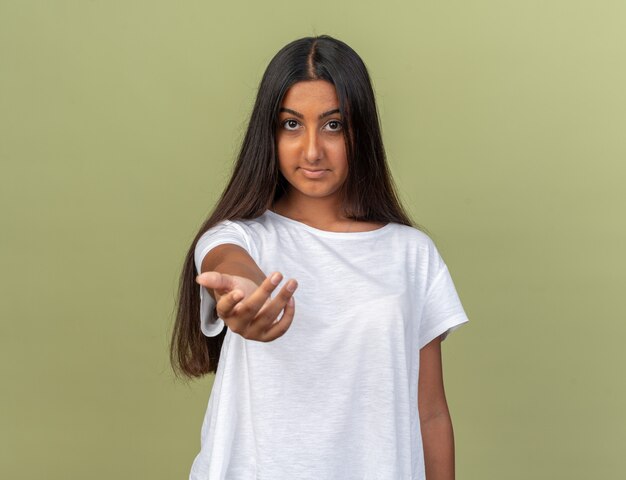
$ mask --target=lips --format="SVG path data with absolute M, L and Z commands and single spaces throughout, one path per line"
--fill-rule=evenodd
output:
M 303 175 L 308 178 L 318 178 L 323 177 L 328 170 L 324 169 L 308 169 L 300 166 L 300 170 L 302 170 Z

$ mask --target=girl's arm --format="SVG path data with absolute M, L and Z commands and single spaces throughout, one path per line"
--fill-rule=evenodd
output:
M 280 290 L 274 298 L 269 297 L 283 278 L 279 271 L 266 276 L 245 249 L 235 244 L 224 244 L 211 249 L 202 260 L 201 273 L 196 278 L 196 282 L 206 288 L 216 302 L 216 310 L 218 315 L 229 329 L 247 339 L 265 342 L 271 341 L 283 335 L 288 329 L 294 317 L 295 303 L 293 295 L 298 283 L 291 278 Z M 285 310 L 278 322 L 278 315 Z
M 441 339 L 437 337 L 420 350 L 420 362 L 418 386 L 418 406 L 423 446 L 424 450 L 425 471 L 427 480 L 454 480 L 455 476 L 454 453 L 454 441 L 452 424 L 445 396 L 443 380 L 441 354 Z
M 203 259 L 201 269 L 202 273 L 210 271 L 247 278 L 259 286 L 263 282 L 266 276 L 246 250 L 237 245 L 231 244 L 222 244 L 210 250 Z M 208 292 L 214 299 L 219 300 L 219 295 L 217 299 L 213 288 L 207 288 Z

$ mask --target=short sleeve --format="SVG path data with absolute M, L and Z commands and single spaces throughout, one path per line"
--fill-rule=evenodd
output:
M 427 290 L 419 330 L 419 350 L 443 333 L 442 341 L 451 333 L 469 320 L 464 310 L 447 266 L 439 256 L 440 268 Z
M 250 246 L 248 236 L 243 227 L 232 221 L 228 220 L 224 220 L 208 230 L 199 238 L 194 251 L 194 260 L 197 273 L 201 273 L 201 267 L 203 259 L 210 250 L 222 244 L 234 244 L 240 246 L 250 253 Z M 208 292 L 205 287 L 199 285 L 200 305 L 200 320 L 201 330 L 204 335 L 208 337 L 218 336 L 224 328 L 224 322 L 216 315 L 215 308 L 215 301 Z

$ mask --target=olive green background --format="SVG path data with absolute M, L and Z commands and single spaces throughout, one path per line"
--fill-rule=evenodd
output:
M 401 195 L 417 222 L 427 227 L 448 264 L 470 321 L 443 342 L 446 391 L 455 429 L 457 478 L 462 480 L 613 479 L 625 476 L 626 427 L 624 370 L 626 238 L 624 181 L 626 177 L 626 3 L 616 0 L 389 2 L 44 1 L 0 0 L 1 305 L 0 342 L 0 478 L 13 479 L 185 479 L 200 447 L 200 429 L 213 377 L 186 384 L 175 379 L 168 364 L 168 349 L 178 277 L 185 253 L 228 178 L 262 72 L 277 49 L 297 37 L 326 33 L 346 41 L 362 56 L 370 70 L 377 95 L 389 161 Z

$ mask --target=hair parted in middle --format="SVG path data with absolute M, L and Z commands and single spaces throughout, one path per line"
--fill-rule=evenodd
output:
M 199 377 L 210 372 L 216 372 L 226 327 L 217 337 L 207 337 L 200 331 L 198 287 L 194 259 L 195 247 L 200 237 L 208 230 L 223 220 L 252 219 L 260 216 L 288 191 L 289 184 L 280 171 L 276 145 L 276 135 L 281 104 L 289 88 L 297 82 L 316 80 L 327 81 L 335 87 L 342 119 L 348 166 L 348 174 L 343 188 L 343 215 L 356 220 L 375 222 L 393 222 L 428 231 L 411 220 L 399 201 L 386 159 L 373 87 L 365 64 L 356 52 L 344 42 L 327 35 L 297 39 L 281 48 L 267 66 L 261 81 L 245 135 L 229 181 L 215 207 L 196 235 L 188 251 L 180 280 L 178 308 L 170 350 L 170 358 L 175 370 L 189 377 Z
M 281 103 L 288 89 L 298 81 L 323 80 L 334 85 L 344 126 L 348 167 L 348 176 L 344 190 L 344 214 L 348 217 L 365 221 L 390 221 L 410 225 L 414 225 L 398 201 L 386 160 L 374 92 L 366 66 L 356 52 L 345 43 L 326 35 L 298 39 L 284 46 L 271 60 L 261 80 L 248 126 L 231 179 L 215 209 L 219 218 L 253 218 L 260 215 L 285 193 L 288 185 L 280 172 L 276 152 L 276 134 Z

